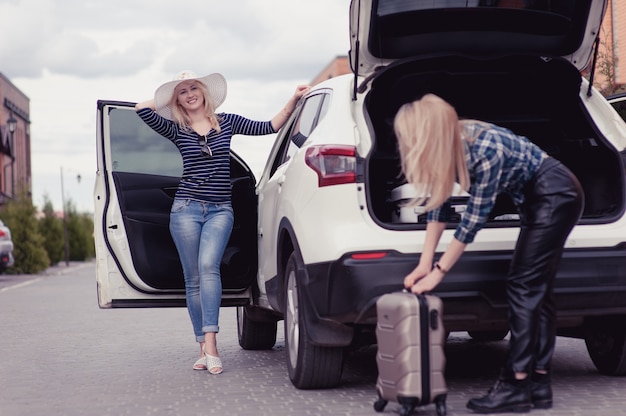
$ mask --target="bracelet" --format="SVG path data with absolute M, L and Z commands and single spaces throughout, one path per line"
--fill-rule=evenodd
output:
M 449 271 L 445 269 L 438 263 L 440 262 L 435 262 L 433 268 L 435 268 L 439 270 L 442 274 L 445 274 Z

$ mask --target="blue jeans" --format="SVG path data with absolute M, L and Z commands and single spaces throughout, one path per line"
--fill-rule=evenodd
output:
M 186 199 L 175 199 L 171 209 L 169 228 L 181 261 L 185 281 L 187 306 L 197 342 L 204 342 L 204 334 L 208 332 L 219 332 L 218 324 L 222 290 L 220 271 L 221 260 L 231 233 L 234 221 L 234 213 L 230 203 L 217 204 Z

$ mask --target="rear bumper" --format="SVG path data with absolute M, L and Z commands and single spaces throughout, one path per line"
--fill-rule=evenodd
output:
M 308 313 L 315 321 L 317 328 L 323 321 L 335 326 L 374 325 L 376 321 L 375 303 L 380 296 L 386 293 L 401 290 L 404 276 L 414 268 L 418 260 L 416 253 L 409 255 L 391 251 L 385 257 L 374 260 L 355 260 L 351 254 L 345 255 L 337 261 L 306 266 L 303 289 L 308 301 Z M 608 315 L 626 315 L 626 244 L 611 248 L 587 250 L 569 250 L 565 252 L 557 277 L 555 289 L 559 328 L 579 326 L 586 317 Z M 505 292 L 505 279 L 512 252 L 466 252 L 434 292 L 444 300 L 444 322 L 448 331 L 489 330 L 506 328 L 508 309 Z M 332 334 L 313 338 L 327 346 L 333 344 Z
M 13 253 L 12 251 L 3 251 L 1 252 L 0 253 L 0 271 L 4 271 L 5 270 L 9 267 L 13 266 L 14 262 L 14 258 Z

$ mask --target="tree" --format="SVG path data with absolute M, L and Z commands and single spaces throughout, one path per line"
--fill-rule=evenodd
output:
M 595 69 L 596 75 L 600 75 L 599 79 L 594 80 L 594 85 L 605 97 L 619 92 L 624 91 L 624 85 L 617 82 L 617 71 L 618 59 L 615 53 L 617 46 L 612 40 L 612 38 L 605 30 L 603 26 L 600 35 Z M 588 70 L 584 72 L 588 79 L 590 74 Z
M 62 220 L 55 215 L 53 205 L 47 193 L 44 197 L 43 217 L 39 221 L 39 230 L 44 239 L 43 246 L 47 253 L 51 264 L 55 265 L 64 259 L 64 250 L 63 227 Z
M 71 200 L 66 203 L 64 215 L 66 214 L 69 248 L 69 259 L 73 261 L 83 261 L 95 257 L 95 244 L 93 236 L 94 225 L 91 216 L 86 214 L 78 214 L 74 205 Z

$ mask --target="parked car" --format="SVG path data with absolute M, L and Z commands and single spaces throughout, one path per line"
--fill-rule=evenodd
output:
M 584 188 L 586 201 L 583 216 L 568 239 L 555 285 L 559 334 L 584 338 L 593 362 L 602 374 L 626 374 L 626 125 L 608 102 L 581 77 L 580 70 L 588 65 L 606 5 L 606 0 L 579 0 L 564 2 L 508 2 L 509 8 L 492 1 L 402 2 L 387 0 L 353 0 L 350 11 L 351 65 L 354 73 L 323 81 L 309 92 L 277 136 L 263 172 L 257 180 L 242 159 L 232 152 L 232 177 L 235 226 L 222 264 L 223 306 L 237 306 L 239 342 L 244 349 L 270 349 L 276 342 L 277 321 L 284 320 L 286 364 L 290 379 L 297 388 L 324 388 L 340 383 L 343 359 L 351 347 L 374 342 L 375 302 L 383 294 L 401 289 L 404 276 L 416 266 L 426 233 L 422 214 L 399 215 L 403 184 L 392 121 L 398 107 L 427 93 L 436 93 L 455 106 L 461 116 L 494 122 L 526 136 L 569 167 L 578 177 Z M 184 306 L 184 286 L 180 264 L 168 230 L 169 210 L 181 171 L 180 156 L 172 143 L 155 135 L 134 113 L 133 103 L 98 101 L 98 169 L 95 190 L 98 299 L 101 308 Z M 502 339 L 508 331 L 505 277 L 519 230 L 519 218 L 510 200 L 501 195 L 489 222 L 435 291 L 444 301 L 444 319 L 447 331 L 467 331 L 477 339 Z M 449 224 L 438 250 L 443 251 L 457 224 Z
M 0 219 L 0 273 L 4 273 L 8 267 L 13 266 L 14 262 L 14 256 L 13 252 L 14 248 L 10 230 Z

